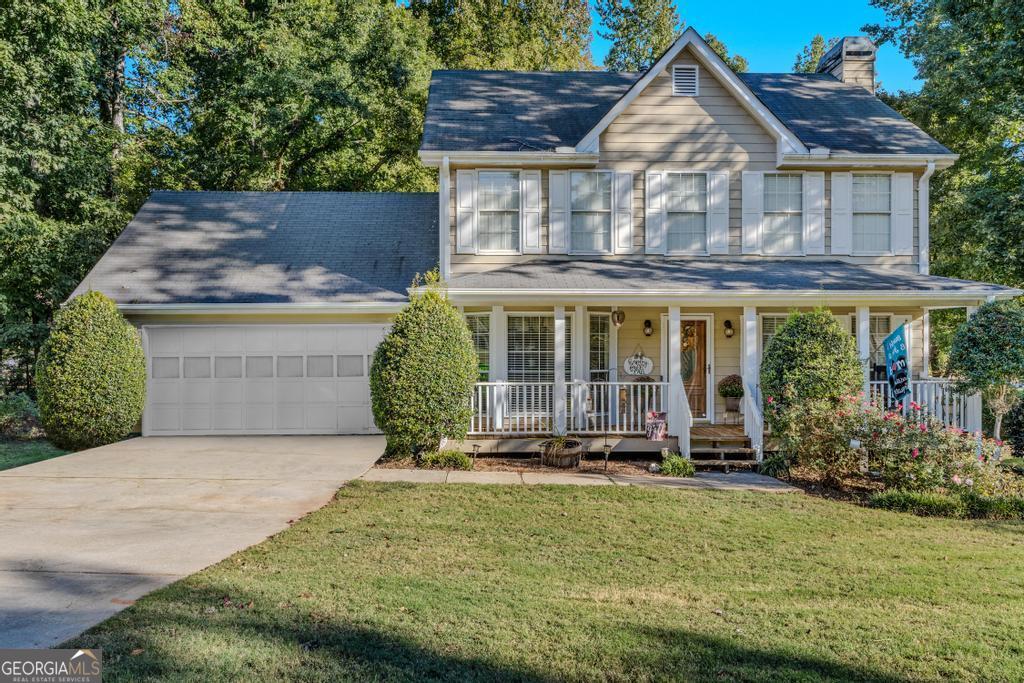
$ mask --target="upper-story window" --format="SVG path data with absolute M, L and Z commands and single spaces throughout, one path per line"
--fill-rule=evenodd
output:
M 480 252 L 491 253 L 499 253 L 518 252 L 520 248 L 520 222 L 519 173 L 514 171 L 479 171 L 478 176 L 478 243 Z
M 703 173 L 665 173 L 666 223 L 667 245 L 669 253 L 707 253 L 707 175 Z
M 852 207 L 853 213 L 852 234 L 854 254 L 883 254 L 891 252 L 891 176 L 887 174 L 854 174 L 852 181 Z
M 612 249 L 612 173 L 600 171 L 575 171 L 571 173 L 570 188 L 571 233 L 570 237 L 571 251 L 579 253 L 609 253 Z
M 798 174 L 764 174 L 764 207 L 762 245 L 764 254 L 777 255 L 786 255 L 801 254 L 803 250 L 802 187 L 802 176 Z

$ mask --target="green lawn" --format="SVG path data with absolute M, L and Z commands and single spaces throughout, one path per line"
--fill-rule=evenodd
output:
M 63 455 L 67 452 L 57 448 L 45 440 L 21 441 L 10 441 L 0 439 L 0 470 L 4 470 L 25 465 Z
M 1022 680 L 1024 668 L 1024 524 L 924 519 L 805 496 L 606 487 L 502 487 L 355 483 L 342 489 L 335 501 L 274 538 L 150 596 L 67 645 L 104 648 L 106 680 L 567 680 Z

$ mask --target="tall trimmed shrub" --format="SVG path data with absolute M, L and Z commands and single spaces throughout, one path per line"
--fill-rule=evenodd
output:
M 957 391 L 969 394 L 980 392 L 992 413 L 994 420 L 993 437 L 1000 439 L 1003 419 L 1018 403 L 1021 393 L 1015 388 L 1024 382 L 1024 308 L 1016 299 L 983 304 L 955 333 L 950 354 L 950 368 L 956 380 L 955 387 Z
M 58 447 L 75 450 L 102 445 L 124 438 L 136 427 L 143 409 L 145 398 L 145 359 L 137 330 L 120 315 L 114 302 L 99 292 L 89 292 L 74 299 L 55 314 L 48 340 L 44 343 L 36 368 L 36 383 L 40 416 L 48 437 Z
M 471 394 L 478 375 L 477 359 L 469 329 L 461 314 L 451 305 L 435 274 L 429 274 L 425 289 L 412 295 L 408 306 L 396 316 L 391 331 L 376 349 L 370 375 L 373 413 L 377 425 L 386 435 L 390 455 L 417 455 L 426 450 L 436 450 L 444 438 L 460 440 L 466 437 L 471 416 Z
M 788 406 L 809 401 L 824 400 L 837 405 L 844 396 L 857 393 L 863 387 L 863 375 L 856 348 L 856 342 L 848 331 L 843 329 L 828 309 L 820 308 L 809 312 L 792 312 L 764 350 L 761 371 L 761 390 L 765 401 L 776 407 L 765 414 L 769 420 L 785 418 Z
M 862 387 L 863 376 L 853 337 L 842 328 L 828 309 L 820 308 L 810 312 L 793 312 L 771 340 L 764 352 L 761 371 L 761 388 L 765 406 L 765 417 L 787 458 L 818 472 L 826 484 L 835 485 L 856 466 L 857 458 L 849 442 L 859 425 L 848 404 L 850 396 Z

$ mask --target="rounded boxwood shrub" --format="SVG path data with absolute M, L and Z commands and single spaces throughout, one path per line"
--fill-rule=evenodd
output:
M 764 401 L 773 407 L 765 412 L 768 420 L 785 419 L 788 405 L 823 399 L 836 404 L 844 397 L 858 392 L 863 387 L 863 375 L 852 334 L 843 329 L 828 309 L 820 308 L 809 312 L 793 312 L 771 340 L 764 352 L 761 370 L 761 387 Z
M 49 337 L 42 348 L 36 368 L 36 381 L 39 412 L 49 440 L 59 447 L 75 450 L 102 445 L 124 438 L 136 427 L 143 409 L 145 398 L 145 360 L 139 336 L 135 328 L 120 315 L 114 302 L 99 292 L 89 292 L 74 299 L 55 314 Z
M 460 440 L 466 437 L 471 416 L 471 395 L 478 373 L 478 362 L 468 327 L 462 316 L 449 302 L 435 275 L 429 275 L 424 289 L 412 295 L 408 306 L 397 315 L 390 331 L 375 352 L 370 375 L 373 414 L 377 425 L 387 437 L 388 455 L 398 457 L 438 449 L 445 438 Z
M 424 468 L 441 469 L 472 470 L 472 462 L 469 456 L 460 450 L 450 449 L 438 451 L 431 451 L 426 453 L 421 456 L 419 465 Z

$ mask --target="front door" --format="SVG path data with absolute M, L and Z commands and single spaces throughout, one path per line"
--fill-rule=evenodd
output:
M 710 368 L 707 341 L 708 323 L 706 319 L 694 319 L 684 318 L 681 322 L 681 354 L 680 365 L 683 383 L 686 391 L 693 419 L 708 419 L 708 402 L 709 372 Z
M 694 420 L 708 420 L 713 422 L 714 416 L 713 389 L 711 381 L 713 374 L 714 357 L 710 333 L 713 328 L 713 319 L 711 315 L 683 314 L 681 320 L 680 363 L 682 381 L 687 395 L 691 413 Z M 663 339 L 667 339 L 666 334 L 668 330 L 667 315 L 662 315 Z M 667 360 L 667 347 L 662 343 L 662 358 Z M 663 367 L 667 366 L 663 359 Z

